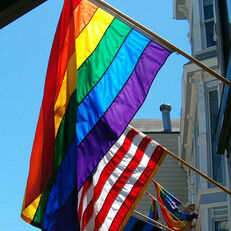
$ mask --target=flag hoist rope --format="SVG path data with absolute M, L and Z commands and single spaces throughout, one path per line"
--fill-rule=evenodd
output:
M 223 83 L 229 85 L 227 86 L 231 87 L 231 82 L 201 62 L 192 56 L 188 54 L 168 41 L 163 38 L 150 30 L 132 19 L 105 2 L 100 0 L 89 0 L 92 2 L 109 12 L 116 16 L 121 20 L 128 24 L 132 27 L 144 33 L 148 37 L 153 40 L 156 41 L 165 47 L 166 47 L 170 50 L 174 51 L 182 55 L 212 75 L 223 82 Z

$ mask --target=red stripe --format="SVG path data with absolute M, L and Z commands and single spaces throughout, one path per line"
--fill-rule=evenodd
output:
M 163 216 L 169 227 L 169 228 L 174 229 L 174 228 L 169 220 L 167 215 L 165 211 L 166 210 L 161 207 L 164 206 L 165 208 L 165 206 L 160 196 L 157 184 L 154 182 L 155 184 L 157 195 L 158 201 L 162 206 L 160 206 L 161 211 Z
M 158 218 L 159 220 L 158 213 L 157 200 L 156 202 L 153 198 L 152 200 L 153 208 L 154 216 L 154 218 L 157 222 Z
M 164 150 L 162 146 L 158 145 L 160 146 L 157 146 L 152 155 L 147 166 L 137 181 L 134 185 L 131 191 L 123 203 L 116 215 L 109 229 L 111 231 L 117 231 L 119 228 L 126 215 L 130 209 L 134 202 L 137 197 L 147 181 L 158 163 L 161 157 Z
M 131 129 L 128 133 L 122 145 L 112 158 L 107 164 L 102 171 L 97 184 L 95 187 L 94 192 L 93 198 L 88 205 L 85 210 L 83 216 L 82 227 L 82 231 L 91 218 L 93 214 L 93 210 L 92 209 L 95 202 L 99 197 L 102 191 L 103 187 L 107 180 L 109 176 L 110 176 L 117 166 L 121 161 L 130 148 L 133 140 L 134 138 L 138 133 L 138 131 Z
M 113 186 L 108 194 L 106 199 L 99 213 L 97 214 L 95 224 L 95 230 L 99 229 L 103 223 L 108 213 L 108 212 L 119 193 L 126 183 L 129 178 L 137 167 L 142 159 L 145 151 L 148 145 L 151 140 L 152 139 L 148 137 L 144 137 L 140 143 L 138 148 L 134 156 L 126 168 L 117 180 Z

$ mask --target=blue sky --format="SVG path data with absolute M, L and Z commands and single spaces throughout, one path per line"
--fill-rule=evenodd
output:
M 0 149 L 0 231 L 22 231 L 39 230 L 24 222 L 20 217 L 20 213 L 29 166 L 30 155 L 42 98 L 47 65 L 54 35 L 63 3 L 63 0 L 48 0 L 48 1 L 12 23 L 0 30 L 0 76 L 1 80 L 0 89 L 0 103 L 1 113 L 0 138 L 1 142 Z M 181 48 L 188 53 L 190 53 L 190 48 L 187 36 L 188 30 L 188 23 L 184 21 L 173 20 L 173 1 L 165 0 L 143 0 L 142 2 L 137 0 L 105 0 L 107 2 L 137 21 Z M 172 54 L 158 74 L 154 83 L 144 104 L 135 117 L 138 118 L 161 118 L 159 107 L 161 103 L 166 102 L 172 105 L 171 118 L 180 118 L 181 100 L 181 82 L 183 71 L 183 64 L 188 61 L 180 55 Z

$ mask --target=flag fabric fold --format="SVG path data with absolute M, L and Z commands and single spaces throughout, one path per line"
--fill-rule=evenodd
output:
M 154 181 L 152 182 L 154 182 L 157 194 L 158 202 L 163 206 L 160 206 L 161 211 L 165 220 L 170 228 L 178 231 L 183 230 L 187 227 L 190 227 L 190 222 L 195 218 L 197 218 L 197 214 L 193 213 L 192 214 L 188 214 L 180 210 L 179 207 L 182 203 L 172 194 L 162 187 L 158 182 Z
M 74 194 L 80 190 L 103 157 L 117 141 L 145 99 L 152 83 L 159 70 L 171 52 L 162 47 L 128 25 L 87 0 L 65 0 L 63 8 L 54 39 L 47 71 L 43 99 L 34 140 L 31 156 L 29 174 L 27 182 L 21 216 L 27 222 L 48 231 L 60 228 L 55 226 L 66 216 L 64 211 L 68 211 L 69 206 L 74 209 L 71 201 L 78 200 Z

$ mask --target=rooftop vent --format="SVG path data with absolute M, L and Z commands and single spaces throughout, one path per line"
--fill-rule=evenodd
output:
M 165 132 L 170 132 L 172 130 L 170 117 L 171 105 L 169 104 L 163 104 L 160 106 L 160 110 L 162 113 L 162 117 L 163 127 Z

